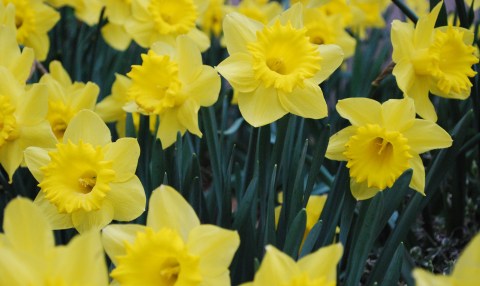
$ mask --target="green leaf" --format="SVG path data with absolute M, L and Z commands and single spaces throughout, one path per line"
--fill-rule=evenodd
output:
M 398 284 L 402 268 L 403 257 L 404 249 L 403 243 L 400 243 L 400 244 L 394 254 L 385 274 L 384 278 L 381 282 L 380 286 L 385 286 L 396 285 Z
M 297 258 L 300 246 L 303 239 L 304 234 L 306 226 L 306 213 L 305 209 L 301 209 L 295 217 L 290 226 L 288 230 L 285 242 L 283 249 L 283 252 L 295 259 Z

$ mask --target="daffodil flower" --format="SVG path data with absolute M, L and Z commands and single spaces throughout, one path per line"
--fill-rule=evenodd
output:
M 393 48 L 392 59 L 396 64 L 392 72 L 400 89 L 404 92 L 404 96 L 413 98 L 417 112 L 421 117 L 433 121 L 437 120 L 435 109 L 429 98 L 429 92 L 435 95 L 447 98 L 460 99 L 465 99 L 469 97 L 472 85 L 469 78 L 476 74 L 471 65 L 478 63 L 478 59 L 474 54 L 476 49 L 472 45 L 474 38 L 473 32 L 462 28 L 453 26 L 434 28 L 442 3 L 439 3 L 428 15 L 421 17 L 415 27 L 410 23 L 404 23 L 397 20 L 392 21 L 391 37 Z
M 327 116 L 327 106 L 319 85 L 323 81 L 340 65 L 343 59 L 343 53 L 340 47 L 333 45 L 315 45 L 311 43 L 304 25 L 302 4 L 297 3 L 266 25 L 237 13 L 231 13 L 226 16 L 224 22 L 224 33 L 229 57 L 219 64 L 216 68 L 228 81 L 237 92 L 238 105 L 241 113 L 247 122 L 256 127 L 271 123 L 289 113 L 308 118 L 320 119 Z
M 461 253 L 450 275 L 435 275 L 419 268 L 414 268 L 413 275 L 417 286 L 476 286 L 480 280 L 480 234 L 477 234 Z
M 87 24 L 87 25 L 92 26 L 98 23 L 102 8 L 104 7 L 104 0 L 46 0 L 46 2 L 55 7 L 60 8 L 64 6 L 69 6 L 73 8 L 75 13 L 76 17 Z
M 106 252 L 116 267 L 111 273 L 111 277 L 120 285 L 142 285 L 146 286 L 163 285 L 196 285 L 200 286 L 215 285 L 230 285 L 230 280 L 228 267 L 239 245 L 239 237 L 236 231 L 226 230 L 213 225 L 201 225 L 195 212 L 185 199 L 173 188 L 162 185 L 152 193 L 150 200 L 146 226 L 133 224 L 109 225 L 102 232 L 103 241 Z
M 15 198 L 6 206 L 3 226 L 5 233 L 0 235 L 0 285 L 69 285 L 73 286 L 92 285 L 104 286 L 108 285 L 108 274 L 99 232 L 91 232 L 75 236 L 67 245 L 55 247 L 55 239 L 47 218 L 43 212 L 28 199 L 22 198 Z
M 142 184 L 135 173 L 140 152 L 138 142 L 133 138 L 123 138 L 112 143 L 110 131 L 98 115 L 89 110 L 81 110 L 71 121 L 66 130 L 62 142 L 57 144 L 56 149 L 44 149 L 30 146 L 25 152 L 25 160 L 28 168 L 39 183 L 40 191 L 34 201 L 46 215 L 54 229 L 63 229 L 75 227 L 80 233 L 93 229 L 98 230 L 109 224 L 112 220 L 127 221 L 135 219 L 144 211 L 146 199 Z
M 312 253 L 303 257 L 297 262 L 287 255 L 270 245 L 266 246 L 266 253 L 258 270 L 252 282 L 242 284 L 242 286 L 287 285 L 295 286 L 298 285 L 321 285 L 336 286 L 336 269 L 342 255 L 343 249 L 342 244 L 334 244 L 319 249 Z
M 157 133 L 164 149 L 172 145 L 176 140 L 178 131 L 183 135 L 187 130 L 191 133 L 201 137 L 202 133 L 199 128 L 198 121 L 198 112 L 201 106 L 212 106 L 217 100 L 220 89 L 220 77 L 212 67 L 202 64 L 201 54 L 189 37 L 179 36 L 176 41 L 177 45 L 173 46 L 160 42 L 156 43 L 148 53 L 142 55 L 142 65 L 134 65 L 127 75 L 131 78 L 132 82 L 127 93 L 131 101 L 125 105 L 124 109 L 129 112 L 138 112 L 148 115 L 158 115 L 160 121 Z
M 129 47 L 132 40 L 132 36 L 127 33 L 125 26 L 127 22 L 132 16 L 131 0 L 104 0 L 105 10 L 105 15 L 108 19 L 108 23 L 103 26 L 101 32 L 103 37 L 108 44 L 114 48 L 118 50 L 124 51 Z
M 372 197 L 380 191 L 392 186 L 398 177 L 409 168 L 413 168 L 413 176 L 409 186 L 423 195 L 425 186 L 425 170 L 419 154 L 435 149 L 451 147 L 452 141 L 450 135 L 434 122 L 415 118 L 415 110 L 413 100 L 407 98 L 400 100 L 391 99 L 381 104 L 371 99 L 365 98 L 350 98 L 339 101 L 336 107 L 342 117 L 349 120 L 352 125 L 345 128 L 333 135 L 330 139 L 327 150 L 326 157 L 333 160 L 346 161 L 350 174 L 350 186 L 352 194 L 357 200 L 364 200 Z

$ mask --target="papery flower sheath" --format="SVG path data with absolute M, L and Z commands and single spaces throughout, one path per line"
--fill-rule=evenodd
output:
M 237 231 L 226 230 L 214 225 L 201 225 L 195 212 L 185 199 L 173 188 L 163 185 L 153 191 L 150 200 L 146 226 L 130 224 L 125 225 L 109 225 L 102 232 L 103 241 L 106 252 L 115 265 L 115 269 L 111 272 L 111 276 L 118 285 L 130 286 L 141 285 L 147 286 L 166 285 L 196 285 L 200 286 L 215 285 L 230 285 L 229 266 L 240 242 Z
M 27 199 L 18 197 L 14 199 L 6 206 L 3 225 L 5 233 L 0 233 L 0 285 L 32 285 L 36 286 L 55 285 L 61 285 L 78 286 L 85 285 L 108 286 L 108 274 L 99 232 L 90 232 L 75 236 L 67 245 L 55 247 L 55 239 L 47 218 L 37 206 Z
M 349 120 L 352 125 L 345 128 L 333 135 L 330 139 L 327 150 L 326 157 L 333 160 L 346 161 L 350 174 L 350 185 L 352 194 L 358 201 L 370 198 L 380 191 L 392 186 L 398 177 L 409 168 L 414 169 L 410 187 L 423 194 L 425 186 L 425 170 L 419 154 L 435 149 L 451 147 L 452 141 L 450 135 L 438 125 L 431 121 L 415 118 L 415 112 L 413 100 L 407 98 L 400 100 L 391 99 L 382 104 L 371 99 L 365 98 L 351 98 L 338 101 L 336 108 L 342 117 Z
M 113 220 L 124 221 L 130 221 L 138 217 L 145 209 L 146 198 L 142 184 L 135 173 L 140 151 L 138 143 L 135 138 L 122 138 L 112 143 L 109 129 L 97 114 L 89 110 L 82 110 L 71 121 L 66 130 L 62 141 L 56 145 L 56 149 L 44 149 L 30 146 L 25 152 L 25 159 L 27 166 L 39 184 L 40 190 L 34 202 L 42 209 L 54 229 L 63 229 L 75 227 L 81 233 L 92 229 L 97 230 L 101 229 Z
M 199 128 L 198 121 L 198 112 L 201 106 L 210 106 L 216 102 L 220 91 L 220 77 L 212 67 L 202 64 L 201 54 L 190 38 L 183 36 L 178 36 L 175 47 L 161 42 L 156 43 L 148 53 L 142 55 L 142 65 L 134 65 L 127 75 L 131 78 L 132 82 L 127 92 L 131 101 L 123 108 L 129 112 L 138 112 L 148 115 L 158 115 L 160 121 L 157 133 L 164 149 L 172 145 L 176 140 L 178 131 L 183 135 L 187 130 L 191 133 L 201 137 L 202 133 Z
M 473 32 L 462 28 L 453 26 L 434 28 L 442 3 L 439 3 L 428 15 L 421 17 L 415 27 L 410 23 L 406 23 L 396 20 L 392 22 L 391 38 L 393 47 L 392 59 L 396 64 L 392 72 L 400 89 L 404 92 L 404 96 L 412 97 L 415 103 L 416 112 L 423 118 L 434 121 L 438 120 L 435 109 L 429 98 L 429 92 L 435 95 L 447 98 L 460 99 L 466 99 L 470 94 L 472 84 L 469 79 L 477 73 L 472 69 L 472 65 L 478 63 L 478 58 L 474 55 L 475 49 L 472 45 L 474 39 Z
M 436 275 L 419 268 L 415 268 L 412 274 L 415 280 L 417 286 L 476 286 L 480 280 L 480 234 L 477 234 L 468 244 L 462 252 L 456 262 L 450 275 Z
M 226 45 L 230 56 L 215 67 L 237 92 L 238 105 L 241 113 L 247 122 L 256 127 L 271 123 L 289 113 L 308 118 L 320 119 L 327 116 L 327 106 L 319 85 L 323 81 L 340 65 L 343 59 L 343 53 L 340 47 L 333 45 L 316 45 L 311 43 L 303 22 L 303 4 L 297 3 L 267 25 L 258 22 L 238 13 L 231 13 L 226 16 L 224 22 L 224 32 Z
M 342 255 L 343 249 L 342 244 L 333 244 L 319 249 L 312 253 L 303 257 L 296 262 L 290 257 L 273 246 L 269 245 L 266 248 L 266 253 L 256 274 L 252 282 L 242 284 L 242 286 L 253 286 L 276 285 L 294 286 L 299 285 L 321 285 L 336 286 L 336 269 Z

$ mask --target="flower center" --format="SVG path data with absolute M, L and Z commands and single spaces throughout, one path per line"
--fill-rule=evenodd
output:
M 306 34 L 309 38 L 311 43 L 316 45 L 327 44 L 331 44 L 336 42 L 336 36 L 334 31 L 332 25 L 326 22 L 319 19 L 317 21 L 306 24 L 307 30 Z
M 103 200 L 110 189 L 109 183 L 115 179 L 115 172 L 112 168 L 112 161 L 108 161 L 104 159 L 104 155 L 101 146 L 95 147 L 88 143 L 81 142 L 77 145 L 69 141 L 67 144 L 59 143 L 56 151 L 49 152 L 51 162 L 46 166 L 40 167 L 45 177 L 39 185 L 47 198 L 51 203 L 55 205 L 60 213 L 70 213 L 82 209 L 86 211 L 98 210 Z
M 172 229 L 166 228 L 162 228 L 159 232 L 147 227 L 145 231 L 137 233 L 134 243 L 126 243 L 126 254 L 118 257 L 118 264 L 115 269 L 111 272 L 111 276 L 122 285 L 139 285 L 152 286 L 160 285 L 164 286 L 183 285 L 198 285 L 202 282 L 202 278 L 199 267 L 199 257 L 189 253 L 188 249 L 178 232 Z
M 16 108 L 12 104 L 7 96 L 0 95 L 0 148 L 8 141 L 12 141 L 19 137 L 19 131 L 18 131 L 16 119 L 14 113 Z
M 132 80 L 132 84 L 128 92 L 129 96 L 134 99 L 138 106 L 150 114 L 161 114 L 166 110 L 181 105 L 186 99 L 184 95 L 180 94 L 181 88 L 181 83 L 178 77 L 178 64 L 170 60 L 169 56 L 158 56 L 151 50 L 146 54 L 142 55 L 143 62 L 141 66 L 132 66 L 132 71 L 127 74 Z
M 48 104 L 48 109 L 47 118 L 58 141 L 62 140 L 66 129 L 68 124 L 75 114 L 73 110 L 68 106 L 67 106 L 61 101 L 55 101 L 51 100 Z
M 430 48 L 430 52 L 436 54 L 438 60 L 435 64 L 436 68 L 433 75 L 438 81 L 437 86 L 441 91 L 448 94 L 452 91 L 455 93 L 460 93 L 469 92 L 472 85 L 469 78 L 475 76 L 476 72 L 472 69 L 472 65 L 479 62 L 478 58 L 474 55 L 475 49 L 472 45 L 466 45 L 463 40 L 463 36 L 464 32 L 450 26 L 444 31 L 437 29 L 435 33 L 433 45 Z
M 169 0 L 151 0 L 148 9 L 153 18 L 155 27 L 160 34 L 165 35 L 174 35 L 185 34 L 195 27 L 195 22 L 198 15 L 197 8 L 192 0 L 177 0 L 173 1 Z
M 248 43 L 247 48 L 253 57 L 253 68 L 256 79 L 262 81 L 265 87 L 273 87 L 290 93 L 294 88 L 298 86 L 302 87 L 305 79 L 313 77 L 320 69 L 321 58 L 315 45 L 311 44 L 306 34 L 307 28 L 296 30 L 289 21 L 286 25 L 282 25 L 278 20 L 270 27 L 266 27 L 261 31 L 257 31 L 257 41 Z
M 359 127 L 355 135 L 350 137 L 349 141 L 345 144 L 346 150 L 343 154 L 348 159 L 347 166 L 350 170 L 350 176 L 355 179 L 357 183 L 367 182 L 368 187 L 376 187 L 383 190 L 387 187 L 391 187 L 395 181 L 405 170 L 409 168 L 409 159 L 413 157 L 409 152 L 410 148 L 408 141 L 402 134 L 396 131 L 388 131 L 376 124 L 367 124 L 369 125 Z
M 31 32 L 35 31 L 36 21 L 35 12 L 29 1 L 25 0 L 3 0 L 3 4 L 13 3 L 15 7 L 15 22 L 17 29 L 17 40 L 20 44 L 24 44 L 26 39 L 28 38 Z

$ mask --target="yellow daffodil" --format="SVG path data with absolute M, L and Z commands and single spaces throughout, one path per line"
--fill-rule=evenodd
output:
M 192 39 L 195 44 L 202 52 L 209 48 L 210 40 L 208 36 L 196 28 L 196 23 L 208 6 L 208 0 L 131 0 L 132 10 L 132 18 L 128 20 L 125 27 L 127 31 L 138 44 L 143 47 L 151 47 L 152 44 L 158 41 L 162 41 L 174 45 L 176 38 L 180 35 L 184 35 Z
M 200 137 L 203 136 L 198 125 L 198 111 L 201 106 L 210 106 L 216 102 L 220 89 L 220 78 L 213 68 L 202 64 L 201 52 L 196 48 L 191 39 L 185 36 L 178 36 L 176 48 L 161 42 L 154 45 L 148 53 L 142 55 L 142 65 L 132 66 L 132 71 L 127 74 L 133 81 L 128 91 L 128 95 L 133 101 L 124 108 L 129 112 L 140 112 L 147 115 L 159 115 L 160 121 L 157 136 L 160 140 L 164 149 L 173 144 L 176 140 L 178 131 L 183 135 L 187 131 Z
M 3 226 L 6 233 L 0 235 L 0 285 L 69 285 L 74 286 L 89 285 L 108 286 L 108 274 L 99 232 L 91 232 L 74 237 L 68 245 L 56 247 L 54 237 L 47 219 L 40 209 L 27 199 L 23 198 L 15 198 L 6 206 Z
M 50 73 L 42 76 L 41 80 L 39 81 L 47 86 L 49 95 L 48 102 L 48 109 L 47 118 L 58 140 L 61 141 L 68 125 L 73 116 L 81 110 L 86 109 L 93 110 L 99 93 L 99 88 L 95 83 L 89 82 L 85 84 L 80 82 L 72 82 L 70 77 L 59 61 L 52 61 L 50 64 Z
M 111 273 L 111 277 L 120 285 L 132 286 L 137 285 L 151 286 L 158 285 L 196 285 L 200 286 L 215 285 L 230 285 L 230 280 L 228 267 L 239 245 L 239 237 L 236 231 L 226 230 L 213 225 L 201 225 L 195 212 L 185 199 L 173 188 L 162 185 L 153 192 L 150 199 L 148 216 L 146 226 L 129 224 L 125 225 L 109 225 L 102 232 L 103 244 L 108 255 L 116 267 Z
M 248 123 L 256 127 L 271 123 L 288 113 L 308 118 L 320 119 L 327 116 L 327 106 L 319 85 L 323 81 L 342 63 L 343 55 L 341 48 L 335 45 L 315 45 L 311 43 L 303 23 L 303 4 L 297 3 L 266 26 L 259 22 L 237 13 L 229 13 L 224 20 L 224 31 L 229 57 L 217 66 L 217 70 L 227 79 L 234 89 L 238 91 L 238 104 L 242 115 Z
M 342 117 L 349 120 L 352 125 L 343 129 L 331 137 L 328 146 L 326 157 L 333 160 L 346 161 L 350 174 L 350 186 L 352 194 L 358 201 L 370 198 L 380 191 L 392 186 L 398 177 L 409 168 L 413 169 L 413 176 L 409 186 L 424 195 L 425 179 L 425 171 L 420 154 L 433 149 L 444 148 L 451 146 L 452 140 L 448 133 L 432 121 L 416 119 L 413 100 L 407 98 L 400 100 L 389 100 L 382 104 L 367 98 L 350 98 L 339 101 L 336 107 Z
M 351 25 L 352 29 L 359 34 L 361 38 L 365 38 L 365 33 L 367 28 L 383 28 L 385 25 L 385 21 L 382 14 L 387 7 L 390 3 L 390 1 L 382 0 L 352 0 L 348 3 L 354 7 L 354 19 Z
M 292 258 L 270 245 L 266 246 L 266 253 L 258 270 L 252 282 L 242 284 L 242 286 L 253 286 L 276 285 L 292 286 L 301 285 L 321 285 L 336 286 L 336 269 L 342 255 L 343 249 L 342 244 L 334 244 L 329 246 L 321 248 L 314 252 L 301 258 L 297 263 Z
M 144 211 L 146 200 L 145 194 L 141 183 L 135 174 L 138 159 L 140 152 L 138 142 L 133 138 L 123 138 L 112 143 L 109 129 L 98 115 L 89 110 L 82 110 L 71 121 L 66 130 L 62 142 L 57 144 L 56 149 L 46 149 L 31 147 L 25 151 L 25 160 L 28 167 L 39 184 L 40 190 L 34 202 L 42 209 L 54 229 L 63 229 L 75 227 L 80 233 L 93 229 L 98 230 L 105 226 L 113 220 L 124 221 L 130 221 L 136 218 Z
M 47 0 L 44 1 L 57 8 L 59 8 L 64 6 L 68 6 L 73 8 L 75 12 L 75 16 L 79 19 L 87 24 L 87 25 L 92 26 L 98 23 L 102 8 L 104 7 L 104 0 Z
M 4 5 L 11 3 L 15 6 L 15 23 L 17 30 L 16 37 L 19 44 L 33 48 L 35 54 L 35 58 L 41 61 L 45 60 L 50 47 L 49 39 L 47 33 L 56 23 L 59 19 L 59 13 L 49 6 L 45 4 L 42 0 L 2 0 Z
M 224 15 L 227 13 L 228 7 L 225 5 L 223 0 L 209 0 L 208 6 L 204 13 L 199 18 L 198 24 L 201 28 L 207 35 L 211 35 L 216 37 L 220 37 L 222 32 L 222 24 Z
M 116 78 L 112 86 L 111 95 L 108 96 L 95 106 L 95 111 L 105 122 L 110 123 L 116 122 L 116 130 L 120 137 L 125 137 L 126 127 L 126 119 L 127 115 L 125 110 L 122 107 L 129 102 L 128 90 L 131 86 L 132 80 L 125 76 L 116 73 Z M 156 129 L 157 119 L 157 115 L 151 115 L 149 122 L 150 131 L 154 133 Z M 132 113 L 134 125 L 137 131 L 139 127 L 140 116 L 139 113 Z
M 121 51 L 126 50 L 129 46 L 131 42 L 132 38 L 127 32 L 125 26 L 126 22 L 132 17 L 131 0 L 104 0 L 105 8 L 105 15 L 108 19 L 108 23 L 103 26 L 101 31 L 104 38 L 107 43 L 114 48 Z
M 311 43 L 319 45 L 324 44 L 336 44 L 343 49 L 345 59 L 350 57 L 355 53 L 356 40 L 346 32 L 345 27 L 341 19 L 341 15 L 328 15 L 321 10 L 314 8 L 307 8 L 304 13 L 304 24 L 307 29 L 307 35 L 310 39 Z
M 393 21 L 391 35 L 393 50 L 392 58 L 396 65 L 393 70 L 393 74 L 396 78 L 399 88 L 404 92 L 404 96 L 413 98 L 417 112 L 422 117 L 436 122 L 437 118 L 434 107 L 429 98 L 429 92 L 438 96 L 457 99 L 466 99 L 470 94 L 472 85 L 469 78 L 476 74 L 471 65 L 478 63 L 478 59 L 474 54 L 476 49 L 472 46 L 473 40 L 473 33 L 466 29 L 450 26 L 446 27 L 434 28 L 442 3 L 440 3 L 426 16 L 420 18 L 415 28 L 412 23 L 404 23 L 397 20 Z
M 283 10 L 281 4 L 275 1 L 270 2 L 266 1 L 248 0 L 242 0 L 236 8 L 237 12 L 266 25 L 271 20 L 280 14 Z
M 0 71 L 0 163 L 7 173 L 11 183 L 13 174 L 23 161 L 23 151 L 29 146 L 52 147 L 55 145 L 55 138 L 46 118 L 47 108 L 47 90 L 45 86 L 41 84 L 34 84 L 26 91 L 25 82 L 30 72 L 33 61 L 33 51 L 26 47 L 21 54 L 15 38 L 15 29 L 11 26 L 0 26 Z
M 412 273 L 417 286 L 476 286 L 480 280 L 480 234 L 477 234 L 467 246 L 460 255 L 450 275 L 435 275 L 417 267 Z
M 312 4 L 310 6 L 316 8 L 321 11 L 327 15 L 336 16 L 340 16 L 343 26 L 348 27 L 352 26 L 354 22 L 358 22 L 361 18 L 362 11 L 358 8 L 353 6 L 345 0 L 330 0 L 318 1 L 320 2 L 318 6 L 313 4 L 314 0 L 311 0 Z

